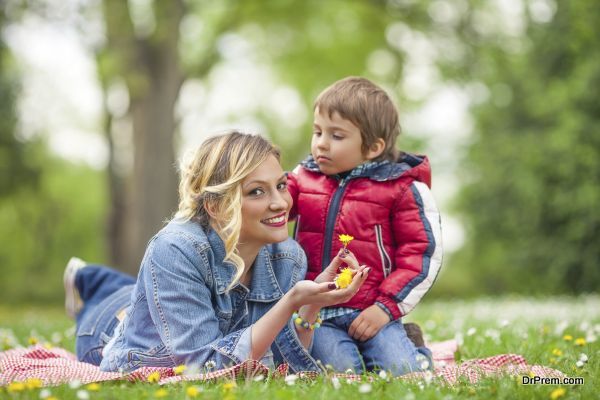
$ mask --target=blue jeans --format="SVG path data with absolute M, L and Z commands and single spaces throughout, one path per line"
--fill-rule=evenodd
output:
M 102 350 L 111 337 L 119 321 L 117 317 L 119 313 L 129 305 L 131 295 L 135 278 L 110 268 L 96 265 L 89 265 L 76 272 L 75 283 L 83 303 L 83 307 L 76 317 L 77 330 L 76 335 L 76 353 L 79 360 L 99 366 L 102 359 Z
M 357 311 L 323 321 L 321 327 L 315 330 L 313 342 L 312 355 L 315 359 L 320 360 L 325 365 L 330 364 L 337 372 L 343 372 L 349 369 L 359 374 L 366 371 L 381 370 L 391 371 L 395 375 L 402 375 L 410 372 L 427 370 L 433 367 L 431 351 L 425 347 L 416 347 L 407 336 L 401 320 L 393 321 L 384 326 L 375 336 L 364 342 L 357 341 L 348 334 L 348 330 L 351 324 L 361 311 Z

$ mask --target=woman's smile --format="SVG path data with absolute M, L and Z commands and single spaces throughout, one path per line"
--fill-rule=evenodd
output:
M 262 223 L 269 226 L 278 227 L 285 225 L 287 222 L 287 217 L 285 212 L 273 217 L 267 219 L 261 220 L 261 224 Z

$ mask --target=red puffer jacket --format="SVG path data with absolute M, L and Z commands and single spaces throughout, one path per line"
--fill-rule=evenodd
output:
M 342 180 L 339 176 L 326 176 L 320 172 L 314 159 L 310 156 L 288 175 L 288 188 L 295 202 L 289 218 L 296 218 L 295 238 L 305 250 L 308 260 L 307 279 L 314 279 L 337 253 L 342 245 L 338 238 L 339 234 L 348 234 L 355 237 L 348 247 L 356 256 L 360 263 L 371 267 L 371 272 L 358 293 L 349 302 L 337 306 L 364 309 L 376 303 L 395 320 L 411 311 L 433 284 L 441 267 L 442 256 L 440 216 L 430 190 L 431 175 L 429 163 L 426 157 L 403 154 L 397 162 L 366 163 L 356 168 Z

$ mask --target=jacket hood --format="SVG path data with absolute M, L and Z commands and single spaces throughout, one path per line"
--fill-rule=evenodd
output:
M 368 178 L 375 181 L 385 181 L 397 179 L 406 176 L 427 184 L 430 188 L 431 184 L 431 170 L 427 156 L 422 155 L 416 155 L 408 153 L 401 153 L 395 163 L 388 160 L 377 162 L 367 162 L 356 167 L 351 171 L 347 178 L 350 179 L 362 177 Z M 312 155 L 308 155 L 299 165 L 310 172 L 322 173 Z M 335 178 L 341 178 L 337 175 L 331 175 Z

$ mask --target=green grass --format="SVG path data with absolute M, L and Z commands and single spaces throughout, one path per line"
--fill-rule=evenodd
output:
M 422 303 L 407 319 L 420 323 L 429 340 L 437 341 L 455 338 L 461 343 L 458 359 L 480 358 L 502 353 L 516 353 L 525 356 L 530 364 L 541 364 L 559 369 L 571 377 L 583 377 L 586 384 L 578 386 L 538 385 L 526 386 L 519 383 L 520 379 L 508 376 L 484 379 L 474 386 L 463 381 L 452 387 L 433 382 L 409 382 L 401 380 L 386 381 L 373 374 L 374 381 L 367 385 L 340 381 L 341 387 L 335 389 L 330 378 L 325 376 L 313 381 L 297 381 L 290 387 L 282 379 L 239 380 L 234 388 L 228 388 L 228 382 L 204 383 L 198 382 L 160 386 L 154 384 L 113 382 L 100 384 L 100 390 L 92 391 L 87 387 L 70 388 L 68 384 L 48 389 L 58 399 L 77 399 L 79 391 L 84 390 L 91 399 L 153 399 L 163 395 L 167 398 L 185 399 L 187 389 L 193 387 L 199 391 L 197 398 L 205 399 L 238 398 L 267 400 L 301 398 L 314 400 L 359 398 L 402 399 L 503 398 L 550 399 L 555 389 L 564 388 L 566 392 L 562 398 L 596 398 L 600 388 L 598 381 L 600 374 L 600 342 L 594 339 L 600 335 L 600 296 L 537 299 L 504 297 L 463 301 L 435 301 Z M 5 348 L 28 344 L 31 340 L 52 343 L 74 351 L 73 325 L 60 309 L 33 307 L 10 308 L 0 305 L 0 342 Z M 0 398 L 39 399 L 41 388 L 10 394 L 6 388 L 0 388 Z M 590 359 L 582 366 L 577 368 L 576 363 L 583 352 Z M 586 344 L 575 345 L 576 338 L 585 338 Z M 361 393 L 361 388 L 370 388 L 369 393 Z M 571 335 L 573 340 L 565 340 L 565 335 Z

